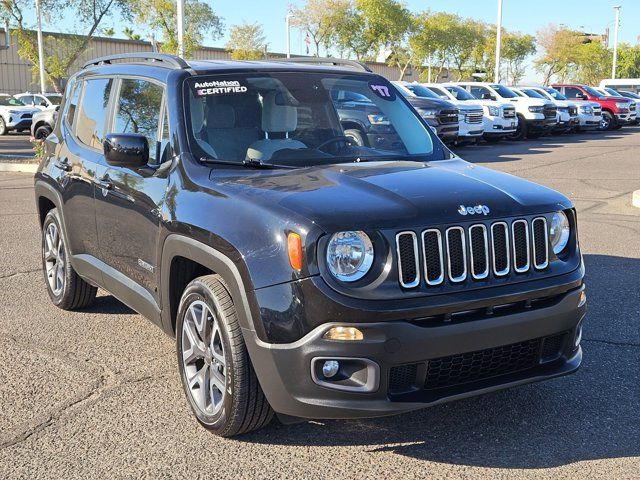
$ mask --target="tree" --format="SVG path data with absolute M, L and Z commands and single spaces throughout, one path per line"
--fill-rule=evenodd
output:
M 584 37 L 578 32 L 563 28 L 559 28 L 553 24 L 549 25 L 537 33 L 538 43 L 543 49 L 543 53 L 535 62 L 536 68 L 544 77 L 544 84 L 547 85 L 554 76 L 562 80 L 568 76 L 575 65 L 577 50 L 583 41 Z
M 226 48 L 231 51 L 231 58 L 239 60 L 256 60 L 264 57 L 264 53 L 266 48 L 266 39 L 264 34 L 262 25 L 258 23 L 249 24 L 245 24 L 233 26 L 230 31 L 229 39 L 227 43 Z
M 78 35 L 71 35 L 55 38 L 51 36 L 45 36 L 43 43 L 45 72 L 46 77 L 53 86 L 56 92 L 61 92 L 63 79 L 67 76 L 69 71 L 72 66 L 89 46 L 92 38 L 99 30 L 102 23 L 115 9 L 127 14 L 128 10 L 128 0 L 43 0 L 41 4 L 42 11 L 51 11 L 61 15 L 66 11 L 76 19 L 83 33 Z M 32 8 L 32 2 L 28 0 L 0 0 L 0 17 L 8 18 L 14 27 L 13 31 L 17 38 L 18 50 L 20 57 L 33 63 L 34 79 L 38 73 L 38 65 L 39 61 L 36 34 L 33 30 L 28 28 L 24 18 L 24 10 Z
M 113 27 L 106 27 L 105 29 L 104 27 L 103 33 L 105 36 L 112 37 L 115 35 L 115 31 Z
M 448 67 L 451 60 L 451 54 L 457 41 L 459 16 L 442 12 L 437 12 L 433 14 L 429 12 L 424 12 L 417 17 L 415 32 L 410 41 L 417 57 L 423 63 L 428 63 L 436 66 L 436 78 L 442 75 L 443 70 Z
M 128 39 L 133 40 L 141 40 L 141 35 L 136 33 L 135 33 L 133 29 L 129 27 L 125 27 L 122 32 Z
M 631 46 L 629 43 L 623 43 L 618 46 L 617 76 L 621 78 L 640 78 L 640 45 Z
M 501 56 L 504 60 L 506 64 L 507 80 L 511 85 L 516 85 L 523 77 L 525 72 L 524 63 L 527 58 L 536 53 L 536 46 L 535 39 L 532 35 L 524 34 L 517 32 L 505 32 L 502 37 L 502 45 Z
M 591 41 L 586 43 L 579 45 L 575 54 L 575 65 L 573 79 L 578 82 L 596 86 L 603 78 L 609 78 L 612 65 L 612 52 L 608 49 L 599 41 Z
M 132 16 L 136 21 L 145 25 L 152 30 L 160 30 L 162 34 L 162 42 L 159 49 L 164 52 L 176 54 L 178 50 L 176 2 L 172 0 L 130 0 Z M 221 18 L 216 15 L 209 4 L 199 0 L 186 0 L 185 4 L 184 35 L 184 46 L 185 56 L 191 55 L 197 48 L 201 46 L 204 35 L 208 34 L 210 39 L 214 40 L 220 38 L 223 32 L 223 26 Z
M 289 11 L 292 16 L 292 25 L 308 33 L 315 48 L 315 55 L 320 57 L 320 49 L 322 46 L 327 53 L 336 40 L 336 30 L 335 26 L 343 20 L 350 7 L 350 0 L 307 0 L 302 7 L 290 6 Z

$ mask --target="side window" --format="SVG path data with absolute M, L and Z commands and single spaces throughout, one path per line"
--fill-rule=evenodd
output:
M 42 106 L 46 107 L 48 104 L 47 100 L 44 97 L 40 96 L 34 96 L 34 105 L 37 106 Z
M 65 110 L 65 119 L 68 126 L 73 130 L 75 116 L 77 108 L 82 82 L 78 82 L 70 85 L 67 92 L 68 97 L 66 101 Z
M 133 79 L 122 79 L 115 117 L 114 133 L 137 133 L 145 136 L 149 142 L 150 159 L 149 163 L 153 165 L 159 163 L 159 137 L 158 132 L 163 93 L 163 87 L 148 81 Z
M 470 93 L 476 97 L 480 99 L 481 99 L 483 94 L 490 94 L 490 91 L 484 87 L 477 86 L 473 86 L 471 87 L 470 88 Z
M 33 96 L 29 95 L 25 95 L 27 96 L 21 96 L 19 99 L 19 101 L 23 104 L 27 106 L 32 106 L 34 102 L 33 101 Z
M 575 99 L 578 95 L 582 96 L 582 92 L 580 89 L 573 87 L 565 87 L 565 96 L 569 99 Z
M 86 80 L 84 83 L 84 87 L 76 123 L 75 134 L 79 141 L 88 146 L 97 149 L 102 150 L 102 143 L 104 139 L 105 132 L 104 131 L 107 118 L 107 110 L 111 88 L 113 80 L 105 78 Z
M 163 112 L 161 134 L 159 144 L 159 151 L 158 164 L 163 163 L 171 158 L 172 154 L 170 144 L 170 136 L 168 118 L 168 111 L 165 105 Z

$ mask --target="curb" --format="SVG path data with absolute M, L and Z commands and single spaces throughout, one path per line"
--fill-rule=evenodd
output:
M 8 162 L 0 162 L 0 172 L 13 172 L 34 173 L 37 171 L 39 164 L 37 163 Z
M 632 197 L 632 205 L 635 207 L 640 208 L 640 190 L 637 190 L 633 192 Z

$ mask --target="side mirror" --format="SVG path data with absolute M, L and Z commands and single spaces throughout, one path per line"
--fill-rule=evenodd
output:
M 576 98 L 583 100 L 586 100 L 587 98 L 587 96 L 582 93 L 577 93 L 576 96 Z
M 145 166 L 149 160 L 149 150 L 148 141 L 145 136 L 138 134 L 118 134 L 112 133 L 107 135 L 103 143 L 103 147 L 105 158 L 108 164 L 112 166 L 121 167 L 132 169 L 137 169 Z
M 481 99 L 486 100 L 495 100 L 495 98 L 489 93 L 483 93 L 481 97 Z
M 60 107 L 59 105 L 58 105 L 54 107 L 54 109 L 57 113 L 59 111 Z

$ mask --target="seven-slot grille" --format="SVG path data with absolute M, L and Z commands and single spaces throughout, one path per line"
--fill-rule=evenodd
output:
M 531 220 L 517 219 L 510 222 L 502 221 L 493 222 L 489 225 L 478 223 L 466 226 L 453 226 L 445 229 L 433 228 L 426 229 L 418 235 L 412 231 L 404 231 L 396 234 L 396 246 L 400 286 L 407 288 L 415 288 L 420 284 L 422 276 L 428 286 L 442 285 L 446 280 L 452 284 L 458 284 L 470 278 L 474 280 L 482 280 L 491 276 L 504 277 L 511 272 L 524 273 L 531 269 L 542 270 L 549 266 L 549 245 L 547 221 L 545 217 L 536 217 Z
M 514 107 L 509 106 L 507 107 L 503 107 L 503 118 L 515 118 L 516 116 L 516 112 Z
M 544 115 L 546 119 L 555 119 L 557 115 L 557 108 L 555 105 L 549 104 L 545 104 L 543 109 Z
M 456 109 L 443 109 L 437 114 L 437 118 L 440 124 L 458 123 L 459 121 L 458 116 L 460 112 Z
M 467 123 L 472 124 L 481 123 L 483 120 L 483 111 L 481 109 L 477 110 L 467 111 L 464 115 L 464 121 Z

